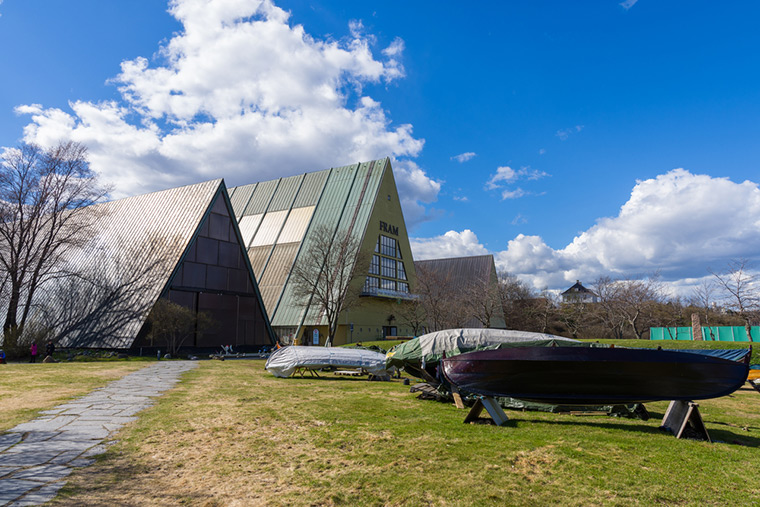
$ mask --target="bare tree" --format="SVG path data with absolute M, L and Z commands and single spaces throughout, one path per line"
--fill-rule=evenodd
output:
M 658 273 L 656 273 L 644 279 L 634 280 L 622 280 L 617 282 L 616 293 L 617 301 L 615 305 L 623 318 L 627 322 L 637 339 L 642 339 L 644 332 L 656 322 L 656 315 L 657 307 L 664 299 L 664 289 Z
M 179 242 L 178 238 L 171 239 L 152 237 L 136 247 L 117 252 L 83 248 L 81 252 L 61 268 L 62 275 L 41 285 L 39 302 L 34 303 L 32 313 L 34 322 L 48 331 L 46 339 L 72 347 L 96 344 L 108 348 L 120 348 L 124 336 L 136 333 L 138 329 L 127 329 L 141 325 L 155 301 L 145 294 L 155 294 L 155 288 L 162 285 L 170 268 L 161 253 L 167 250 L 167 242 Z M 134 256 L 135 250 L 147 255 Z
M 28 318 L 37 290 L 46 279 L 56 275 L 56 266 L 69 249 L 76 246 L 89 235 L 89 224 L 77 219 L 74 210 L 98 202 L 106 196 L 106 189 L 99 186 L 88 164 L 86 148 L 79 143 L 67 142 L 46 150 L 34 145 L 25 144 L 5 151 L 0 162 L 0 266 L 6 279 L 7 303 L 3 330 L 5 347 L 14 348 Z
M 751 339 L 751 325 L 757 318 L 760 307 L 760 290 L 758 286 L 759 279 L 757 274 L 752 273 L 752 267 L 747 259 L 730 260 L 726 269 L 720 273 L 710 272 L 715 278 L 717 284 L 722 293 L 725 306 L 740 316 L 743 320 L 748 339 Z
M 424 305 L 420 296 L 414 299 L 402 302 L 397 311 L 401 321 L 403 323 L 411 328 L 414 336 L 420 335 L 425 329 L 428 320 Z
M 498 283 L 493 283 L 489 277 L 484 280 L 476 280 L 469 283 L 462 292 L 464 292 L 471 315 L 481 323 L 484 328 L 491 328 L 494 324 L 499 315 L 503 315 L 503 311 L 501 299 L 501 291 Z
M 499 296 L 507 328 L 512 329 L 521 329 L 526 327 L 526 311 L 532 304 L 530 303 L 534 297 L 533 291 L 522 281 L 515 276 L 507 272 L 498 273 L 499 292 Z
M 614 338 L 619 339 L 624 338 L 625 317 L 618 310 L 618 286 L 614 280 L 607 276 L 603 276 L 596 280 L 593 285 L 594 292 L 598 295 L 599 301 L 593 308 L 593 315 L 609 335 Z
M 694 288 L 691 295 L 688 300 L 688 304 L 704 311 L 705 323 L 709 328 L 711 314 L 715 301 L 714 295 L 716 288 L 715 284 L 712 280 L 703 279 L 701 283 Z
M 211 318 L 204 312 L 196 314 L 190 309 L 163 298 L 157 301 L 151 310 L 147 320 L 151 327 L 150 334 L 151 341 L 164 341 L 167 351 L 175 357 L 185 341 L 196 333 L 201 334 L 211 326 Z
M 427 325 L 430 331 L 437 331 L 443 329 L 462 327 L 473 317 L 468 295 L 465 291 L 458 289 L 456 282 L 450 272 L 442 272 L 421 266 L 416 266 L 417 278 L 417 292 L 420 296 L 423 309 L 427 319 Z
M 351 307 L 357 302 L 362 286 L 357 283 L 352 283 L 354 272 L 366 272 L 369 265 L 369 257 L 361 251 L 361 244 L 357 239 L 347 233 L 335 232 L 328 226 L 322 225 L 317 227 L 311 236 L 315 239 L 307 244 L 306 250 L 299 256 L 290 277 L 294 287 L 294 294 L 310 312 L 312 308 L 317 309 L 317 318 L 324 317 L 328 326 L 328 342 L 333 343 L 339 322 L 339 317 L 342 311 Z

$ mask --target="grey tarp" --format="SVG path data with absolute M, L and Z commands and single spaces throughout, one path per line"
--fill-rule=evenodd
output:
M 265 368 L 277 377 L 288 377 L 294 373 L 297 368 L 316 369 L 328 367 L 361 368 L 372 374 L 379 375 L 386 374 L 385 365 L 385 355 L 371 350 L 353 348 L 325 347 L 288 346 L 279 349 L 272 353 L 266 363 Z

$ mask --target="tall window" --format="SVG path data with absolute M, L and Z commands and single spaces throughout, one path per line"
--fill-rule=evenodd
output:
M 374 290 L 381 289 L 409 293 L 409 286 L 407 276 L 404 264 L 402 260 L 401 250 L 396 239 L 384 235 L 380 235 L 375 247 L 375 253 L 372 258 L 369 269 L 369 275 L 376 275 L 374 276 L 368 276 L 364 288 L 365 292 L 371 292 Z

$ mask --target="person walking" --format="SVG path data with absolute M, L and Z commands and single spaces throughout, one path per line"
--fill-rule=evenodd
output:
M 32 342 L 32 343 L 30 347 L 30 355 L 31 355 L 30 359 L 30 363 L 35 363 L 37 354 L 38 353 L 37 348 L 36 342 Z
M 46 347 L 46 356 L 48 356 L 52 358 L 53 355 L 55 351 L 55 346 L 52 341 L 48 341 Z

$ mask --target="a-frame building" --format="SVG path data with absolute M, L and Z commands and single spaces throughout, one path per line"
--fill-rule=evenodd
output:
M 369 260 L 367 266 L 356 266 L 352 285 L 361 290 L 360 302 L 342 313 L 334 344 L 355 342 L 412 333 L 400 316 L 399 305 L 415 297 L 412 293 L 416 278 L 407 232 L 390 161 L 386 158 L 377 160 L 232 188 L 231 200 L 274 332 L 282 342 L 324 344 L 327 332 L 326 320 L 297 294 L 290 273 L 317 240 L 315 233 L 327 228 L 337 236 L 349 235 L 361 244 L 361 250 Z
M 35 303 L 34 321 L 60 337 L 59 346 L 122 349 L 162 345 L 149 341 L 146 320 L 150 310 L 159 298 L 166 298 L 196 312 L 204 312 L 211 318 L 211 326 L 184 341 L 184 347 L 217 348 L 221 345 L 232 345 L 241 350 L 273 345 L 275 341 L 232 209 L 231 203 L 223 180 L 218 180 L 122 199 L 77 210 L 81 223 L 86 223 L 92 232 L 84 243 L 61 260 L 60 270 L 76 273 L 77 277 L 66 277 L 46 283 Z

